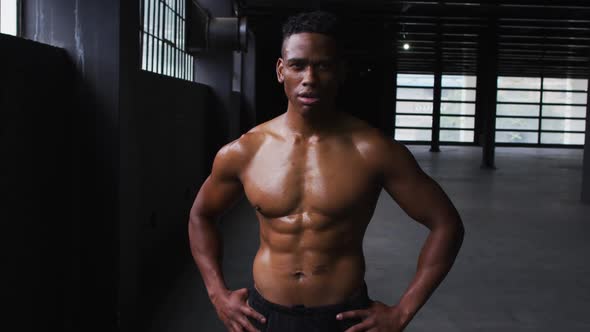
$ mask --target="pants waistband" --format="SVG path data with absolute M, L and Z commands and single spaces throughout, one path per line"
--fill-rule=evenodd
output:
M 332 314 L 343 311 L 350 310 L 351 307 L 367 307 L 370 303 L 367 286 L 364 280 L 358 291 L 348 299 L 340 303 L 320 306 L 312 306 L 310 307 L 302 305 L 286 306 L 268 301 L 258 292 L 255 286 L 250 287 L 249 292 L 249 301 L 257 305 L 272 311 L 276 311 L 289 314 L 300 314 L 321 313 Z

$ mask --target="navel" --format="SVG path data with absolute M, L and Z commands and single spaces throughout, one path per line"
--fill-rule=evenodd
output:
M 297 271 L 292 274 L 295 279 L 300 280 L 304 279 L 306 276 L 303 271 Z

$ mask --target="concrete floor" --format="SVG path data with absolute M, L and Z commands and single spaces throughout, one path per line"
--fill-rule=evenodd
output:
M 523 331 L 590 331 L 590 269 L 588 257 L 590 250 L 590 205 L 580 204 L 583 151 L 566 149 L 496 148 L 496 171 L 480 169 L 481 147 L 442 147 L 442 153 L 431 154 L 425 146 L 409 146 L 419 163 L 443 188 L 458 208 L 466 228 L 464 244 L 453 269 L 405 331 L 409 332 L 504 331 L 516 332 Z M 367 264 L 366 280 L 371 298 L 393 305 L 405 290 L 414 274 L 418 254 L 429 230 L 412 220 L 383 192 L 366 236 L 364 245 Z M 208 299 L 195 265 L 189 264 L 184 274 L 170 281 L 170 292 L 154 317 L 151 331 L 212 331 L 225 331 Z M 242 200 L 222 220 L 225 243 L 224 271 L 230 288 L 241 288 L 252 284 L 251 264 L 258 245 L 256 218 L 246 202 Z

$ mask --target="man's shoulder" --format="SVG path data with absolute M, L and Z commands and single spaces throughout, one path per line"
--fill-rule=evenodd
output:
M 370 141 L 378 138 L 378 136 L 380 133 L 379 129 L 372 126 L 367 122 L 350 114 L 346 114 L 344 117 L 345 128 L 348 133 L 350 133 L 352 138 L 356 141 Z
M 351 129 L 350 130 L 352 140 L 356 148 L 364 159 L 368 162 L 376 166 L 381 165 L 389 159 L 399 157 L 400 153 L 403 153 L 406 148 L 403 144 L 396 141 L 392 136 L 388 135 L 378 128 L 372 126 L 365 121 L 352 116 L 350 116 Z
M 372 126 L 367 122 L 351 115 L 347 115 L 347 120 L 348 124 L 347 129 L 353 141 L 357 148 L 368 149 L 377 152 L 381 151 L 390 145 L 395 144 L 400 144 L 393 140 L 393 138 L 387 135 L 380 129 Z
M 252 128 L 238 138 L 224 145 L 217 153 L 217 157 L 225 160 L 229 163 L 232 163 L 238 166 L 248 162 L 257 151 L 264 141 L 272 132 L 270 128 L 273 119 L 258 125 Z

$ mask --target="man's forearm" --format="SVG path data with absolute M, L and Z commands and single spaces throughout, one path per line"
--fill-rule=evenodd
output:
M 464 229 L 459 221 L 452 226 L 440 227 L 431 231 L 420 253 L 417 268 L 417 273 L 408 288 L 399 301 L 399 306 L 401 310 L 406 316 L 407 321 L 411 320 L 417 312 L 426 302 L 431 295 L 445 277 L 451 268 L 457 255 L 462 243 L 464 234 Z
M 207 290 L 208 294 L 211 299 L 227 290 L 222 270 L 223 246 L 221 236 L 219 232 L 212 221 L 204 217 L 192 217 L 189 221 L 189 235 L 191 251 L 194 259 L 199 269 Z

